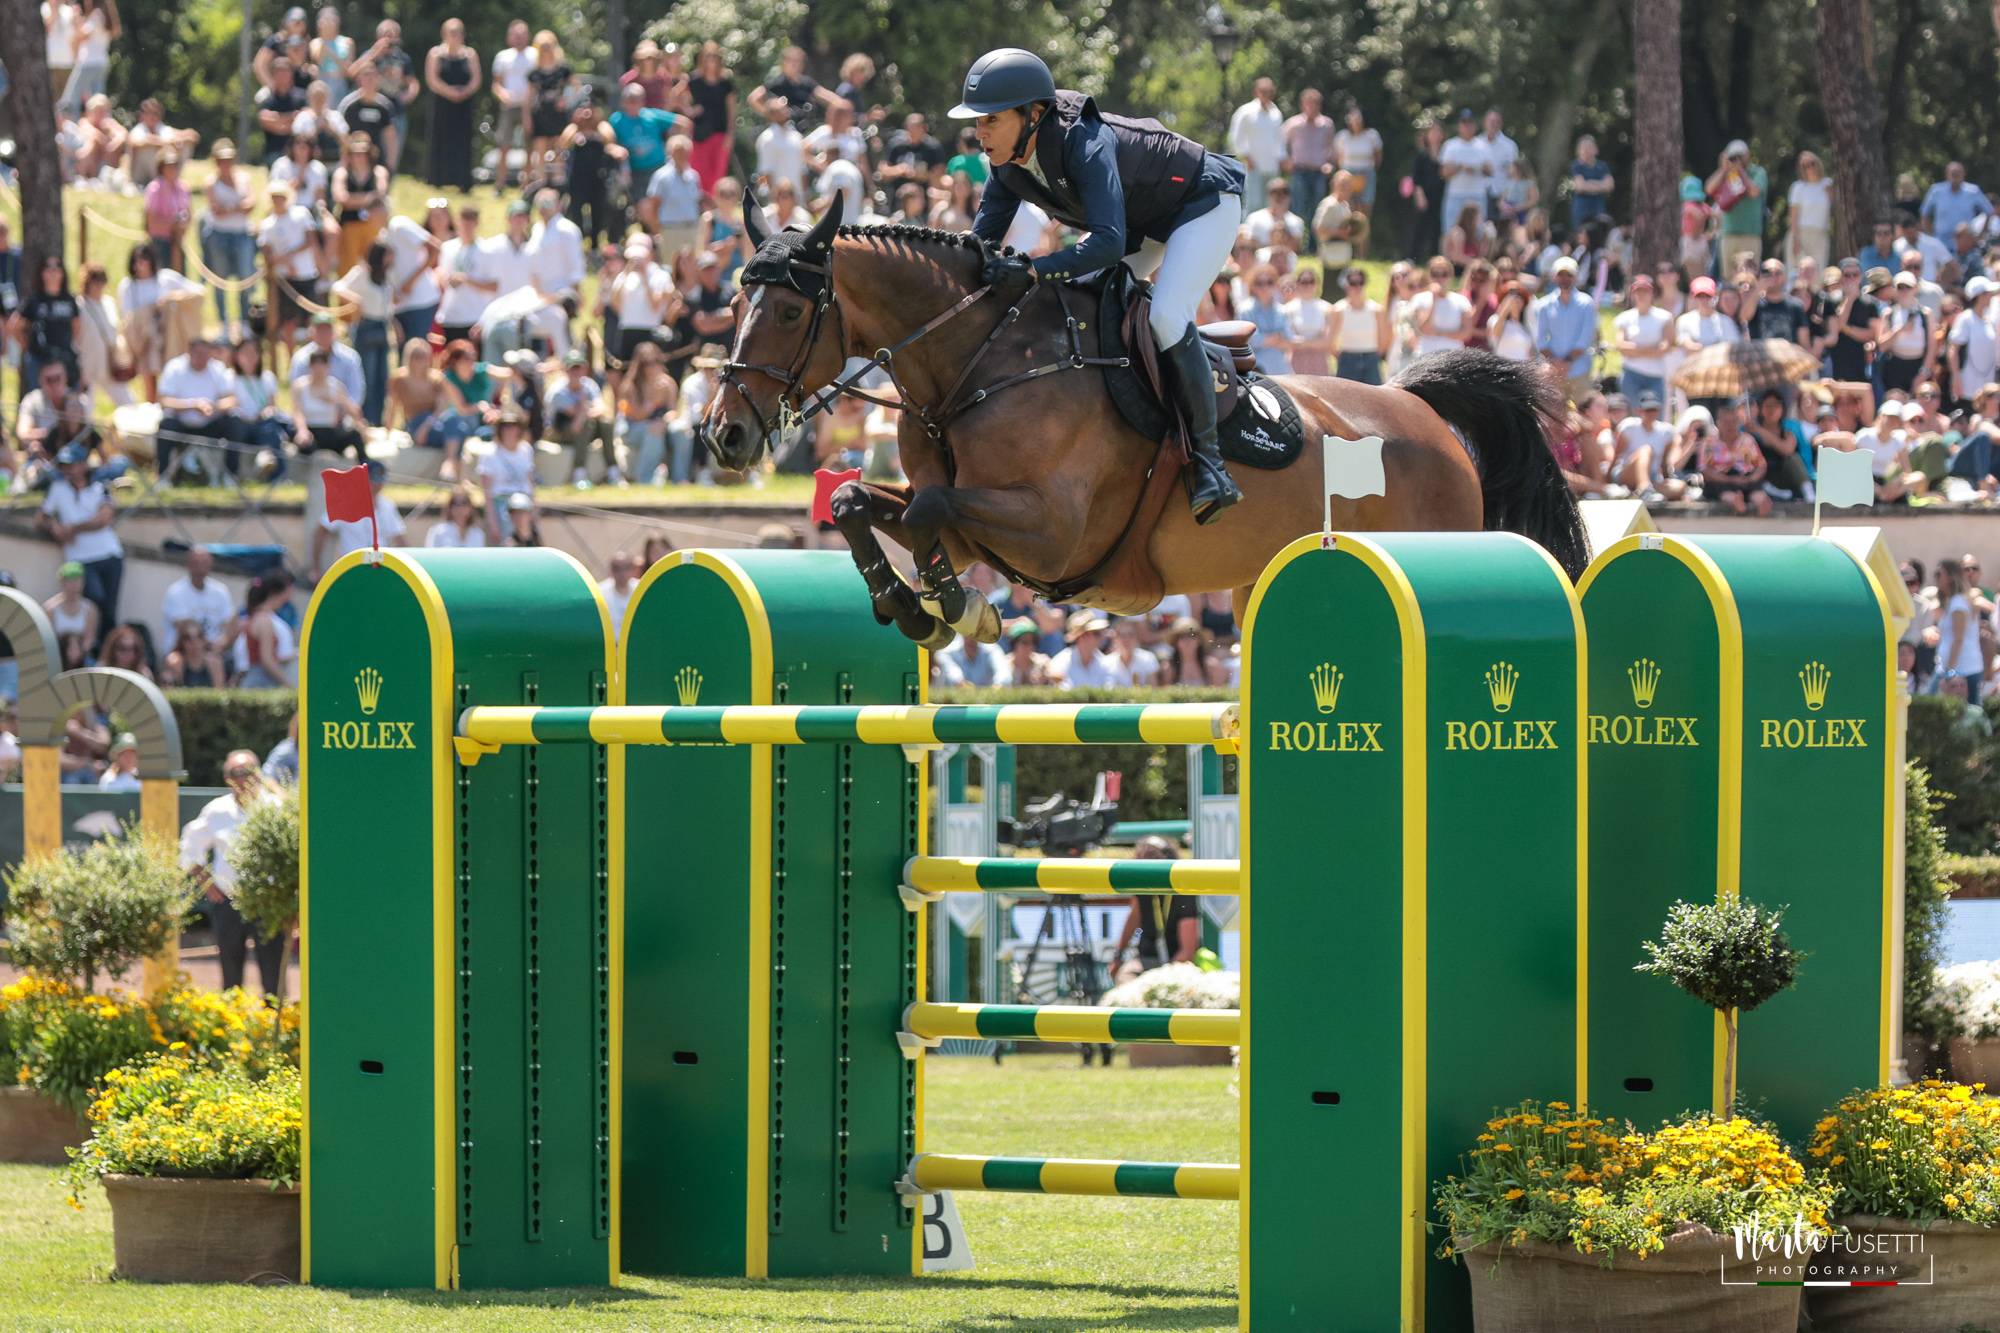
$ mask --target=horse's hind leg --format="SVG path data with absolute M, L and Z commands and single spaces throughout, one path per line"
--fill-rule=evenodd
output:
M 894 623 L 905 636 L 929 651 L 938 652 L 951 645 L 956 632 L 924 608 L 915 592 L 889 562 L 873 531 L 877 522 L 896 522 L 904 506 L 898 499 L 851 480 L 837 488 L 829 501 L 833 522 L 847 540 L 856 566 L 867 586 L 876 619 L 883 624 Z
M 927 555 L 918 562 L 918 573 L 926 596 L 924 606 L 956 631 L 977 642 L 997 643 L 1001 633 L 998 612 L 985 598 L 968 593 L 959 580 L 943 541 L 934 540 Z

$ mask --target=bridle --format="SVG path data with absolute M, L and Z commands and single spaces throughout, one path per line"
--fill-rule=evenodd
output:
M 783 286 L 814 301 L 806 336 L 787 367 L 730 360 L 722 368 L 721 379 L 751 410 L 764 440 L 774 439 L 771 423 L 737 378 L 739 372 L 759 372 L 781 383 L 775 427 L 779 436 L 792 432 L 846 394 L 883 408 L 898 409 L 918 422 L 940 451 L 949 484 L 955 475 L 955 462 L 944 432 L 953 419 L 1000 390 L 1054 372 L 1091 366 L 1130 366 L 1129 358 L 1096 358 L 1084 356 L 1077 319 L 1064 311 L 1071 355 L 967 393 L 962 393 L 973 371 L 1017 318 L 1040 282 L 1011 306 L 964 365 L 935 407 L 915 402 L 896 367 L 895 355 L 970 309 L 993 289 L 979 286 L 892 346 L 880 348 L 861 366 L 815 393 L 813 403 L 802 402 L 801 386 L 825 328 L 829 308 L 840 327 L 839 347 L 847 344 L 844 316 L 834 294 L 832 246 L 828 248 L 826 265 L 815 264 L 786 256 L 783 272 L 751 283 L 758 286 Z M 858 389 L 857 382 L 879 368 L 887 374 L 896 394 L 893 400 Z M 793 268 L 820 276 L 817 291 L 810 291 L 790 277 Z

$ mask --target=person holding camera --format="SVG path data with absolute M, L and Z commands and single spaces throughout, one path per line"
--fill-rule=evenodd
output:
M 1765 169 L 1749 162 L 1750 150 L 1745 140 L 1737 139 L 1729 142 L 1722 152 L 1717 170 L 1704 182 L 1707 196 L 1721 215 L 1719 267 L 1723 274 L 1732 273 L 1736 255 L 1747 252 L 1761 263 L 1768 179 Z

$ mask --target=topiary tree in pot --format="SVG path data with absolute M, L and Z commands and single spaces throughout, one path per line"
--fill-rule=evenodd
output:
M 1726 1048 L 1722 1115 L 1733 1118 L 1736 1098 L 1738 1015 L 1754 1009 L 1796 983 L 1802 955 L 1793 949 L 1780 929 L 1785 908 L 1768 911 L 1739 899 L 1700 905 L 1678 900 L 1671 908 L 1659 942 L 1643 942 L 1651 961 L 1637 965 L 1635 970 L 1665 977 L 1683 991 L 1720 1013 L 1725 1024 Z
M 134 961 L 158 953 L 182 928 L 196 890 L 179 864 L 176 845 L 135 824 L 79 850 L 67 847 L 51 855 L 26 860 L 6 876 L 9 899 L 6 917 L 12 963 L 19 968 L 92 991 L 99 975 L 122 974 Z

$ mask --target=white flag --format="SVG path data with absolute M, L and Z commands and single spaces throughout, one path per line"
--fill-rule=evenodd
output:
M 1817 450 L 1817 475 L 1816 498 L 1820 504 L 1839 507 L 1862 505 L 1872 505 L 1875 501 L 1872 454 L 1863 450 L 1844 451 L 1820 445 Z
M 1323 473 L 1326 493 L 1352 499 L 1386 495 L 1385 474 L 1381 456 L 1383 438 L 1372 436 L 1357 440 L 1323 435 Z

